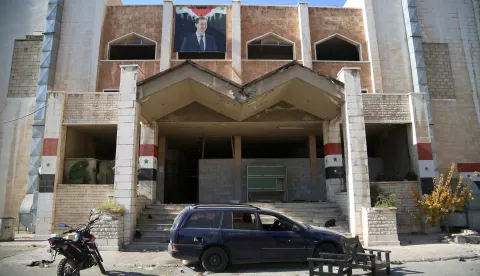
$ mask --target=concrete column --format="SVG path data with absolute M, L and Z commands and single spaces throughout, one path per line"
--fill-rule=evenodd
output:
M 125 244 L 130 242 L 135 229 L 136 215 L 136 191 L 139 138 L 140 127 L 139 123 L 140 115 L 140 106 L 136 101 L 136 86 L 138 65 L 122 65 L 121 68 L 120 91 L 119 90 L 120 98 L 118 104 L 118 119 L 117 138 L 115 168 L 114 191 L 115 202 L 125 207 L 124 222 L 124 231 L 123 235 Z
M 317 180 L 317 169 L 318 171 L 317 162 L 317 156 L 316 139 L 315 135 L 310 135 L 308 140 L 310 163 L 311 179 L 312 187 L 317 187 L 319 184 Z
M 242 155 L 241 136 L 234 136 L 234 158 L 235 166 L 234 170 L 235 188 L 235 200 L 237 201 L 241 201 L 242 199 L 242 185 L 241 176 L 242 170 Z
M 139 168 L 138 173 L 139 189 L 138 193 L 145 196 L 152 201 L 156 201 L 157 177 L 157 169 L 158 147 L 158 128 L 156 123 L 151 124 L 141 124 L 141 129 L 139 157 Z
M 310 30 L 309 16 L 308 7 L 308 2 L 299 2 L 298 5 L 299 31 L 300 30 L 301 53 L 302 55 L 303 65 L 308 68 L 312 68 L 312 56 Z
M 429 146 L 432 157 L 430 158 L 433 162 L 435 174 L 438 175 L 438 167 L 436 163 L 436 155 L 434 135 L 433 127 L 433 122 L 429 97 L 429 90 L 427 81 L 426 66 L 424 60 L 423 48 L 420 25 L 416 3 L 416 1 L 408 0 L 402 0 L 402 5 L 408 45 L 414 93 L 424 93 L 423 98 L 427 123 L 428 135 L 430 137 Z
M 409 95 L 410 111 L 411 119 L 412 123 L 409 127 L 408 131 L 409 141 L 409 149 L 411 158 L 412 158 L 411 162 L 414 170 L 418 175 L 421 185 L 422 193 L 430 193 L 433 188 L 433 177 L 436 176 L 432 145 L 431 142 L 431 138 L 429 134 L 429 125 L 425 100 L 425 93 L 412 93 Z
M 173 34 L 172 35 L 173 25 L 173 0 L 164 0 L 163 3 L 162 26 L 162 30 L 160 58 L 160 72 L 170 68 L 171 51 Z
M 364 118 L 363 105 L 360 82 L 360 68 L 343 68 L 338 74 L 338 79 L 344 83 L 345 102 L 343 108 L 343 123 L 346 173 L 346 179 L 349 209 L 349 227 L 350 233 L 354 236 L 356 235 L 363 236 L 362 219 L 362 207 L 371 207 L 370 199 L 368 163 Z
M 373 4 L 372 0 L 366 0 L 362 1 L 363 7 L 363 16 L 365 35 L 367 39 L 367 47 L 368 55 L 370 63 L 371 75 L 372 87 L 373 93 L 383 93 L 383 83 L 380 64 L 380 60 L 377 39 L 374 13 L 373 8 Z
M 232 10 L 232 80 L 240 84 L 243 82 L 241 78 L 242 74 L 242 69 L 241 46 L 242 45 L 241 38 L 241 0 L 232 0 L 231 8 Z
M 335 194 L 341 191 L 343 187 L 344 177 L 343 153 L 341 145 L 340 126 L 340 121 L 333 121 L 328 122 L 326 121 L 323 125 L 324 147 L 325 162 L 326 188 L 327 196 L 326 194 L 327 201 L 332 202 L 335 200 Z
M 89 78 L 88 87 L 89 91 L 96 91 L 97 79 L 97 71 L 99 60 L 100 47 L 102 30 L 105 17 L 106 8 L 108 0 L 99 1 L 97 0 L 95 4 L 94 14 L 92 15 L 93 19 L 93 33 L 91 45 L 93 46 L 90 57 L 90 63 Z
M 165 163 L 167 151 L 167 147 L 166 138 L 165 136 L 159 136 L 158 139 L 158 155 L 157 159 L 158 159 L 157 181 L 156 196 L 156 200 L 160 202 L 160 203 L 164 203 L 165 181 Z
M 35 233 L 35 237 L 41 239 L 48 237 L 51 234 L 54 217 L 54 192 L 59 173 L 57 168 L 60 167 L 60 154 L 59 141 L 62 136 L 62 131 L 63 113 L 65 96 L 63 92 L 49 92 L 47 95 L 47 104 L 45 122 L 45 128 L 42 151 L 41 169 L 38 199 Z

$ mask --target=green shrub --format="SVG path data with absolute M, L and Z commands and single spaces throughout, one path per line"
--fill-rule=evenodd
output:
M 387 193 L 384 189 L 381 188 L 379 184 L 373 182 L 370 186 L 370 191 L 371 203 L 373 207 L 382 208 L 396 207 L 396 195 L 391 193 Z
M 89 173 L 87 168 L 89 164 L 86 160 L 82 160 L 80 161 L 75 163 L 70 169 L 69 173 L 69 177 L 71 184 L 88 184 L 89 180 Z
M 115 215 L 122 215 L 125 211 L 125 209 L 123 205 L 118 204 L 113 201 L 108 201 L 102 203 L 96 207 L 96 210 L 102 212 Z

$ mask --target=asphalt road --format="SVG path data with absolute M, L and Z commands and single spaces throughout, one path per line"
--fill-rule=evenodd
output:
M 475 276 L 480 275 L 480 259 L 472 259 L 463 262 L 456 260 L 423 263 L 415 262 L 392 266 L 392 275 L 430 275 L 434 276 L 449 275 Z M 233 275 L 252 276 L 256 275 L 265 276 L 297 276 L 308 275 L 306 264 L 262 264 L 260 265 L 245 265 L 232 267 L 228 272 L 216 274 L 218 275 Z M 118 276 L 148 276 L 152 275 L 169 276 L 182 276 L 199 275 L 203 271 L 182 266 L 177 267 L 132 268 L 107 267 L 109 275 Z M 28 276 L 52 276 L 56 275 L 56 267 L 44 268 L 29 268 L 16 264 L 5 264 L 0 261 L 0 275 L 11 276 L 15 275 Z M 82 276 L 86 276 L 101 275 L 97 267 L 80 272 Z M 376 275 L 387 275 L 384 273 L 380 273 Z M 203 275 L 214 275 L 209 273 Z

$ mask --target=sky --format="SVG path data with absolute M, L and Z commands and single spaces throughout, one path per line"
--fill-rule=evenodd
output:
M 297 5 L 300 0 L 241 0 L 242 4 L 249 5 Z M 231 0 L 173 0 L 174 4 L 199 4 L 203 5 L 226 4 L 231 4 Z M 334 6 L 342 7 L 347 0 L 302 0 L 302 2 L 308 2 L 310 6 Z M 156 4 L 160 4 L 164 1 L 160 0 L 122 0 L 123 4 L 128 5 Z

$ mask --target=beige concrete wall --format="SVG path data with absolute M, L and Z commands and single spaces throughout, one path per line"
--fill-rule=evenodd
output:
M 109 196 L 113 196 L 113 185 L 70 185 L 60 184 L 56 186 L 55 219 L 54 218 L 55 225 L 54 232 L 60 232 L 62 228 L 57 227 L 58 223 L 62 222 L 72 226 L 85 223 L 87 222 L 90 213 L 90 209 L 95 207 L 105 201 L 109 200 Z
M 454 94 L 450 94 L 450 99 L 432 99 L 431 104 L 437 153 L 437 160 L 440 171 L 447 171 L 452 161 L 465 163 L 478 162 L 480 154 L 480 130 L 478 116 L 477 95 L 480 90 L 479 84 L 480 80 L 480 49 L 477 29 L 471 1 L 439 0 L 417 0 L 417 4 L 421 26 L 423 43 L 442 43 L 448 45 L 448 51 L 453 79 Z M 444 55 L 446 51 L 439 51 L 436 55 Z M 435 84 L 436 80 L 428 79 L 429 83 Z M 427 73 L 431 70 L 427 61 Z M 448 61 L 448 57 L 440 57 L 440 58 Z M 444 85 L 451 85 L 450 82 Z M 435 89 L 429 92 L 436 92 Z
M 18 217 L 18 211 L 25 194 L 28 173 L 28 169 L 32 130 L 33 116 L 28 116 L 24 118 L 10 122 L 5 122 L 19 118 L 31 113 L 34 111 L 35 102 L 35 98 L 6 98 L 6 104 L 7 104 L 0 117 L 0 122 L 6 123 L 0 123 L 0 180 L 0 211 L 0 216 L 9 216 Z

